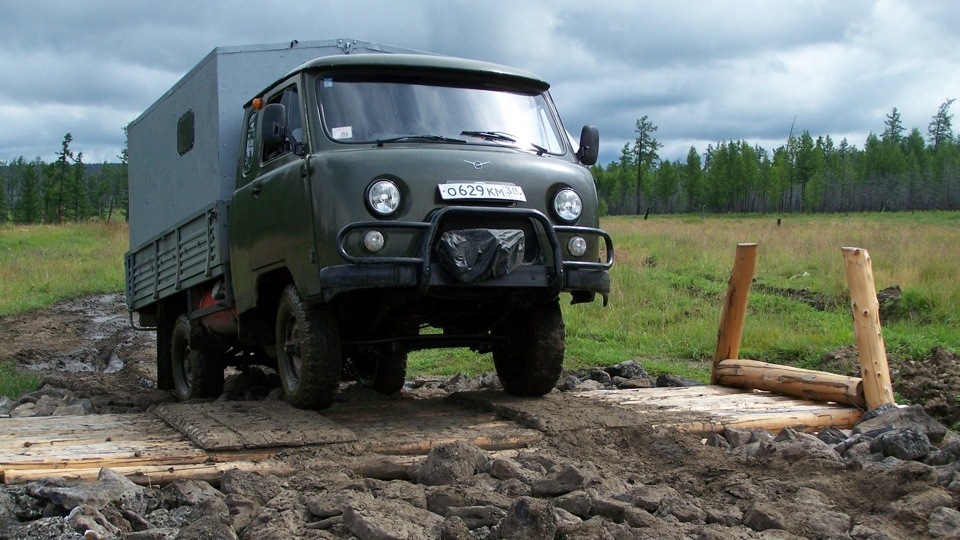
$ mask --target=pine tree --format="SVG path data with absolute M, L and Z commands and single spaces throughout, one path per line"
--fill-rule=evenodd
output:
M 685 164 L 681 174 L 681 182 L 682 188 L 687 198 L 687 211 L 696 211 L 701 210 L 704 203 L 703 174 L 701 156 L 695 147 L 691 146 L 688 152 Z
M 68 212 L 74 223 L 89 216 L 89 199 L 86 182 L 86 166 L 83 162 L 83 153 L 79 152 L 69 170 L 66 187 L 66 195 L 65 199 Z
M 890 114 L 887 115 L 884 123 L 886 127 L 881 137 L 881 141 L 900 145 L 904 128 L 902 124 L 901 117 L 897 107 L 893 107 Z
M 41 174 L 44 164 L 38 156 L 35 161 L 30 163 L 24 168 L 20 181 L 20 189 L 19 198 L 14 208 L 14 220 L 19 223 L 38 223 L 42 221 L 42 209 Z
M 0 160 L 0 182 L 0 224 L 7 223 L 10 219 L 9 205 L 7 196 L 9 179 L 10 168 L 6 162 Z
M 61 150 L 57 154 L 57 160 L 48 167 L 48 173 L 45 184 L 44 196 L 45 216 L 48 222 L 54 221 L 59 224 L 63 223 L 65 218 L 65 208 L 69 195 L 69 188 L 71 181 L 71 170 L 70 163 L 73 158 L 73 153 L 70 147 L 72 140 L 72 135 L 67 133 L 62 141 Z
M 648 116 L 644 116 L 636 121 L 635 129 L 636 137 L 634 147 L 634 151 L 636 158 L 637 173 L 636 194 L 636 213 L 640 214 L 643 210 L 644 202 L 649 200 L 651 193 L 650 182 L 648 178 L 658 164 L 659 156 L 657 152 L 662 146 L 652 135 L 659 129 L 649 121 Z
M 956 99 L 948 99 L 939 106 L 938 111 L 933 117 L 928 127 L 928 141 L 934 150 L 938 150 L 943 145 L 948 143 L 953 139 L 952 120 L 952 114 L 949 113 L 949 108 Z

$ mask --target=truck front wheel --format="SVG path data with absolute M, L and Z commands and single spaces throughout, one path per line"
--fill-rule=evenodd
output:
M 278 369 L 286 400 L 297 408 L 312 409 L 322 409 L 331 406 L 339 386 L 342 362 L 338 321 L 331 307 L 324 305 L 307 307 L 294 286 L 290 285 L 284 290 L 279 303 L 276 326 L 276 345 Z
M 558 298 L 548 303 L 535 305 L 529 308 L 516 311 L 500 324 L 494 336 L 506 338 L 493 346 L 493 360 L 500 381 L 507 393 L 517 396 L 541 396 L 551 392 L 561 374 L 563 365 L 565 330 Z
M 224 367 L 220 359 L 212 355 L 192 349 L 190 345 L 190 319 L 185 315 L 180 315 L 177 319 L 172 332 L 170 353 L 174 393 L 179 400 L 217 397 L 222 393 L 224 385 Z

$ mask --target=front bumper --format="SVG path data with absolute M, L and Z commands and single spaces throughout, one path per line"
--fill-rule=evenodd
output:
M 347 264 L 328 266 L 320 271 L 321 290 L 326 301 L 346 292 L 366 289 L 393 288 L 417 289 L 424 295 L 449 293 L 453 291 L 483 295 L 491 289 L 535 289 L 552 298 L 563 292 L 572 292 L 575 302 L 591 301 L 596 293 L 601 295 L 606 306 L 610 287 L 609 270 L 613 264 L 614 254 L 612 239 L 604 230 L 589 227 L 553 225 L 541 212 L 530 209 L 471 207 L 445 207 L 433 213 L 428 222 L 368 221 L 349 224 L 340 231 L 337 238 L 337 250 Z M 480 219 L 494 224 L 501 220 L 528 220 L 533 237 L 526 240 L 538 243 L 540 254 L 537 260 L 525 262 L 507 275 L 466 284 L 452 277 L 439 261 L 434 247 L 447 219 Z M 417 231 L 421 237 L 412 257 L 356 256 L 349 253 L 344 243 L 351 233 L 387 229 Z M 563 248 L 559 236 L 575 235 L 598 238 L 604 242 L 606 257 L 604 262 L 563 259 Z

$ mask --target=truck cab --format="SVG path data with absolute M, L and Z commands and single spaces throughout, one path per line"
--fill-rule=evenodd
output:
M 222 388 L 223 365 L 263 362 L 277 367 L 287 401 L 301 408 L 324 408 L 332 403 L 341 380 L 349 377 L 388 395 L 400 390 L 405 381 L 407 353 L 420 349 L 463 347 L 491 354 L 504 390 L 518 396 L 539 396 L 551 391 L 561 373 L 564 350 L 564 326 L 559 301 L 567 295 L 573 304 L 608 299 L 614 244 L 599 227 L 596 188 L 587 167 L 597 160 L 598 130 L 585 126 L 577 143 L 564 130 L 544 81 L 526 72 L 497 65 L 432 54 L 331 54 L 304 63 L 248 98 L 243 108 L 233 192 L 207 220 L 219 235 L 221 273 L 203 278 L 155 311 L 143 309 L 158 328 L 158 370 L 173 372 L 166 382 L 181 397 L 204 397 Z

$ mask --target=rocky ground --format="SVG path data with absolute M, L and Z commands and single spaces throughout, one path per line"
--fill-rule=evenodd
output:
M 0 538 L 46 539 L 97 538 L 285 538 L 500 538 L 856 538 L 960 538 L 960 438 L 944 427 L 957 421 L 960 361 L 952 352 L 936 348 L 925 362 L 903 364 L 894 385 L 899 394 L 917 405 L 871 411 L 853 431 L 825 430 L 817 434 L 736 430 L 704 437 L 655 430 L 646 426 L 549 432 L 536 447 L 508 454 L 492 454 L 462 442 L 435 448 L 426 458 L 405 466 L 371 455 L 325 447 L 291 449 L 282 455 L 299 473 L 284 477 L 231 470 L 216 485 L 186 479 L 160 488 L 139 486 L 106 468 L 96 482 L 72 485 L 57 479 L 0 487 Z M 24 316 L 0 320 L 0 356 L 43 373 L 44 390 L 0 401 L 0 429 L 5 416 L 142 412 L 170 397 L 155 388 L 153 334 L 132 331 L 120 295 L 85 298 Z M 690 384 L 678 378 L 649 379 L 636 361 L 618 366 L 566 374 L 556 390 Z M 497 385 L 494 376 L 412 381 L 397 399 L 431 399 L 444 406 L 443 394 Z M 275 378 L 235 372 L 227 381 L 227 399 L 275 399 Z M 824 365 L 836 366 L 850 359 L 850 351 L 839 351 L 824 358 Z M 342 399 L 370 399 L 365 393 L 345 391 Z

